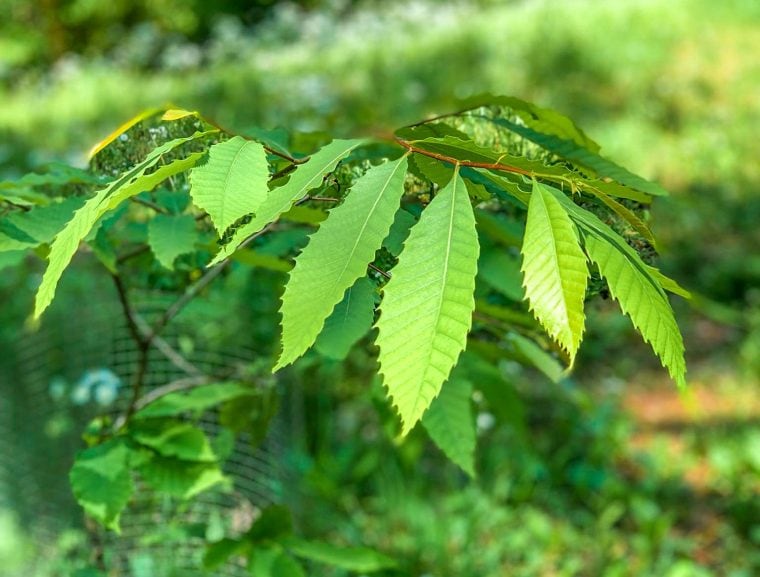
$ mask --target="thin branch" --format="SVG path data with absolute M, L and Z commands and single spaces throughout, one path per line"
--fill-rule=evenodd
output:
M 415 147 L 412 142 L 396 137 L 395 141 L 409 151 L 456 165 L 508 172 L 520 174 L 527 176 L 536 176 L 533 172 L 528 170 L 500 163 L 487 163 L 463 160 Z
M 204 375 L 191 377 L 176 380 L 151 390 L 134 403 L 134 412 L 139 411 L 158 399 L 173 392 L 189 389 L 207 384 L 213 380 Z M 129 417 L 125 414 L 119 417 L 114 421 L 113 430 L 117 431 L 126 425 Z
M 266 152 L 279 157 L 290 162 L 295 165 L 303 163 L 307 161 L 308 157 L 301 159 L 297 159 L 285 153 L 275 149 L 263 143 L 260 143 Z M 227 130 L 218 122 L 206 116 L 201 119 L 218 129 L 222 132 L 228 134 L 235 134 L 234 131 Z M 240 135 L 247 140 L 257 140 L 255 139 L 244 135 Z
M 371 269 L 385 277 L 387 279 L 391 279 L 391 274 L 379 268 L 372 263 L 369 263 L 368 266 Z
M 136 196 L 131 198 L 132 201 L 136 203 L 150 208 L 156 212 L 162 214 L 169 214 L 168 210 L 154 202 Z
M 166 309 L 164 313 L 153 326 L 146 338 L 152 341 L 193 299 L 215 279 L 221 274 L 231 261 L 229 257 L 206 271 L 193 285 L 189 286 L 185 293 Z M 274 221 L 258 232 L 250 236 L 239 245 L 238 249 L 244 248 L 255 239 L 267 232 L 275 225 Z
M 126 288 L 121 278 L 118 274 L 111 274 L 112 278 L 116 287 L 120 303 L 127 322 L 128 329 L 137 347 L 138 357 L 137 368 L 133 376 L 131 387 L 132 387 L 132 394 L 124 418 L 125 422 L 129 420 L 134 412 L 136 404 L 140 397 L 144 382 L 147 370 L 150 345 L 150 339 L 142 333 L 139 326 L 136 314 L 129 300 Z
M 31 207 L 25 205 L 19 204 L 6 198 L 2 198 L 1 201 L 11 206 L 19 209 L 25 212 L 31 211 Z
M 118 265 L 121 264 L 150 250 L 149 244 L 142 244 L 144 245 L 139 245 L 117 257 L 116 261 Z
M 130 334 L 139 348 L 143 348 L 149 344 L 149 341 L 140 329 L 138 317 L 136 312 L 131 305 L 128 298 L 127 290 L 120 276 L 117 274 L 112 273 L 111 276 L 117 290 L 118 297 L 125 317 Z
M 150 344 L 156 348 L 160 352 L 175 366 L 189 375 L 196 376 L 203 375 L 203 372 L 190 362 L 170 345 L 168 342 L 158 335 L 154 335 L 150 340 Z M 149 324 L 139 314 L 135 312 L 134 317 L 135 322 L 143 337 L 147 339 L 151 331 Z

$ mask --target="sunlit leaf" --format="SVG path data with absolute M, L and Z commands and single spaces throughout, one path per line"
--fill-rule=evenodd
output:
M 190 174 L 191 194 L 194 204 L 208 213 L 217 231 L 221 235 L 232 224 L 243 216 L 254 213 L 269 194 L 267 184 L 269 176 L 266 152 L 261 144 L 236 136 L 224 142 L 216 144 L 209 149 L 207 162 L 193 169 Z
M 572 363 L 583 336 L 585 322 L 584 311 L 584 301 L 589 272 L 575 225 L 563 207 L 542 184 L 534 182 L 528 213 L 522 250 L 523 258 L 524 287 L 531 310 L 547 332 L 568 354 Z
M 360 277 L 365 275 L 368 263 L 372 261 L 383 240 L 387 236 L 400 202 L 407 165 L 405 157 L 371 168 L 354 185 L 343 203 L 329 212 L 329 217 L 311 237 L 308 244 L 297 258 L 282 299 L 282 336 L 283 350 L 275 370 L 292 362 L 305 352 L 313 343 L 336 304 L 342 300 L 345 292 Z
M 439 192 L 423 213 L 418 223 L 413 227 L 390 280 L 385 287 L 378 327 L 378 337 L 380 372 L 402 420 L 403 435 L 410 431 L 436 396 L 465 346 L 474 308 L 473 295 L 479 248 L 472 207 L 463 180 L 457 175 Z

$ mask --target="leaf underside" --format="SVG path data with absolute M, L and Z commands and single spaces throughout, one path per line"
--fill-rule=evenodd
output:
M 209 264 L 211 266 L 230 256 L 247 237 L 260 231 L 270 223 L 274 221 L 283 213 L 290 209 L 293 204 L 313 189 L 321 185 L 324 176 L 333 170 L 341 160 L 352 151 L 366 142 L 357 138 L 355 140 L 335 140 L 312 155 L 306 163 L 300 165 L 294 170 L 286 184 L 275 188 L 269 191 L 265 199 L 258 207 L 255 215 L 250 222 L 238 229 L 229 243 L 223 247 Z
M 536 318 L 548 333 L 568 354 L 572 363 L 581 341 L 584 330 L 584 301 L 588 276 L 586 257 L 581 249 L 575 225 L 563 207 L 544 186 L 534 181 L 528 212 L 522 250 L 523 260 L 524 285 L 527 299 Z
M 406 156 L 370 169 L 354 185 L 343 203 L 329 213 L 329 217 L 311 237 L 308 244 L 297 258 L 284 292 L 281 310 L 283 351 L 275 370 L 292 362 L 304 353 L 314 342 L 326 319 L 357 279 L 366 274 L 366 270 L 390 229 L 401 198 L 407 166 Z
M 245 215 L 253 213 L 268 195 L 267 183 L 269 176 L 266 152 L 261 144 L 237 136 L 231 139 L 213 146 L 209 150 L 208 162 L 195 168 L 190 175 L 191 188 L 190 192 L 195 204 L 208 213 L 211 220 L 220 235 L 232 224 Z
M 402 420 L 402 434 L 408 433 L 436 397 L 465 346 L 474 307 L 474 293 L 479 248 L 473 212 L 463 180 L 457 175 L 443 188 L 423 212 L 419 221 L 412 229 L 389 282 L 385 287 L 378 327 L 378 337 L 380 372 Z

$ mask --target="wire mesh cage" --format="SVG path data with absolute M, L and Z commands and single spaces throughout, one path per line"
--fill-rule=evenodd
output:
M 43 556 L 56 554 L 55 543 L 61 533 L 72 528 L 87 529 L 89 554 L 98 549 L 111 575 L 137 577 L 199 574 L 204 542 L 248 527 L 260 508 L 284 498 L 284 434 L 281 418 L 276 416 L 263 443 L 255 447 L 246 434 L 240 435 L 222 469 L 232 481 L 231 489 L 205 491 L 187 503 L 140 487 L 121 518 L 121 534 L 106 533 L 86 522 L 70 490 L 67 476 L 77 451 L 84 447 L 80 437 L 88 422 L 98 414 L 123 415 L 131 394 L 129 385 L 137 366 L 138 352 L 114 293 L 105 286 L 88 289 L 86 303 L 73 306 L 71 298 L 55 305 L 39 330 L 28 332 L 3 345 L 7 352 L 0 357 L 0 507 L 14 512 L 22 528 L 39 544 Z M 208 341 L 186 339 L 195 328 L 180 316 L 163 333 L 149 353 L 144 394 L 196 372 L 208 375 L 232 374 L 257 356 L 250 343 L 237 338 L 235 346 L 209 346 Z M 134 309 L 147 321 L 162 313 L 174 297 L 147 293 L 133 300 Z M 218 416 L 211 411 L 201 418 L 200 425 L 213 439 L 219 430 Z M 219 575 L 247 575 L 245 568 L 232 562 L 214 571 Z M 230 300 L 227 315 L 237 304 Z

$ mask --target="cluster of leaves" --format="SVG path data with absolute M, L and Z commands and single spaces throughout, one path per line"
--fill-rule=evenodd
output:
M 221 464 L 233 451 L 236 433 L 247 427 L 249 414 L 251 405 L 261 406 L 269 401 L 262 392 L 248 385 L 228 382 L 200 386 L 164 395 L 135 413 L 129 421 L 107 440 L 102 441 L 107 423 L 97 419 L 84 435 L 93 445 L 79 453 L 70 474 L 72 489 L 79 502 L 88 514 L 108 528 L 119 531 L 119 518 L 135 490 L 132 472 L 138 472 L 143 481 L 155 490 L 179 499 L 188 499 L 209 488 L 229 483 L 222 471 Z M 211 407 L 219 409 L 221 429 L 213 440 L 194 422 Z
M 421 422 L 435 443 L 468 474 L 475 476 L 475 425 L 471 399 L 476 388 L 495 406 L 503 406 L 502 376 L 492 363 L 506 357 L 534 366 L 555 381 L 563 374 L 557 358 L 572 366 L 585 329 L 584 304 L 591 292 L 609 292 L 680 386 L 685 380 L 684 345 L 665 291 L 688 294 L 646 261 L 656 243 L 641 208 L 666 191 L 599 155 L 599 146 L 566 117 L 515 98 L 486 96 L 464 103 L 462 111 L 398 130 L 392 138 L 340 140 L 259 130 L 232 136 L 191 111 L 149 111 L 120 127 L 93 150 L 100 175 L 69 169 L 0 184 L 0 200 L 6 208 L 0 224 L 0 253 L 47 252 L 48 265 L 37 292 L 34 315 L 39 318 L 53 300 L 60 278 L 84 241 L 116 280 L 133 257 L 151 254 L 164 270 L 174 269 L 180 256 L 190 259 L 185 274 L 173 278 L 186 297 L 165 314 L 161 323 L 144 333 L 124 307 L 138 345 L 144 352 L 167 321 L 233 260 L 247 266 L 289 273 L 280 306 L 282 340 L 274 372 L 290 365 L 313 348 L 323 356 L 341 361 L 364 336 L 374 333 L 382 381 L 401 421 L 402 437 Z M 93 446 L 80 454 L 71 476 L 76 496 L 90 515 L 113 529 L 133 490 L 131 476 L 134 469 L 154 488 L 184 498 L 224 481 L 219 462 L 225 453 L 181 415 L 225 403 L 235 405 L 253 390 L 232 382 L 165 397 L 135 412 L 141 382 L 137 381 L 133 402 L 124 418 L 92 437 Z M 92 195 L 40 195 L 33 186 L 57 184 L 100 185 Z M 271 559 L 288 559 L 299 550 L 277 548 Z M 121 145 L 136 157 L 117 153 Z M 319 225 L 306 240 L 305 229 Z

